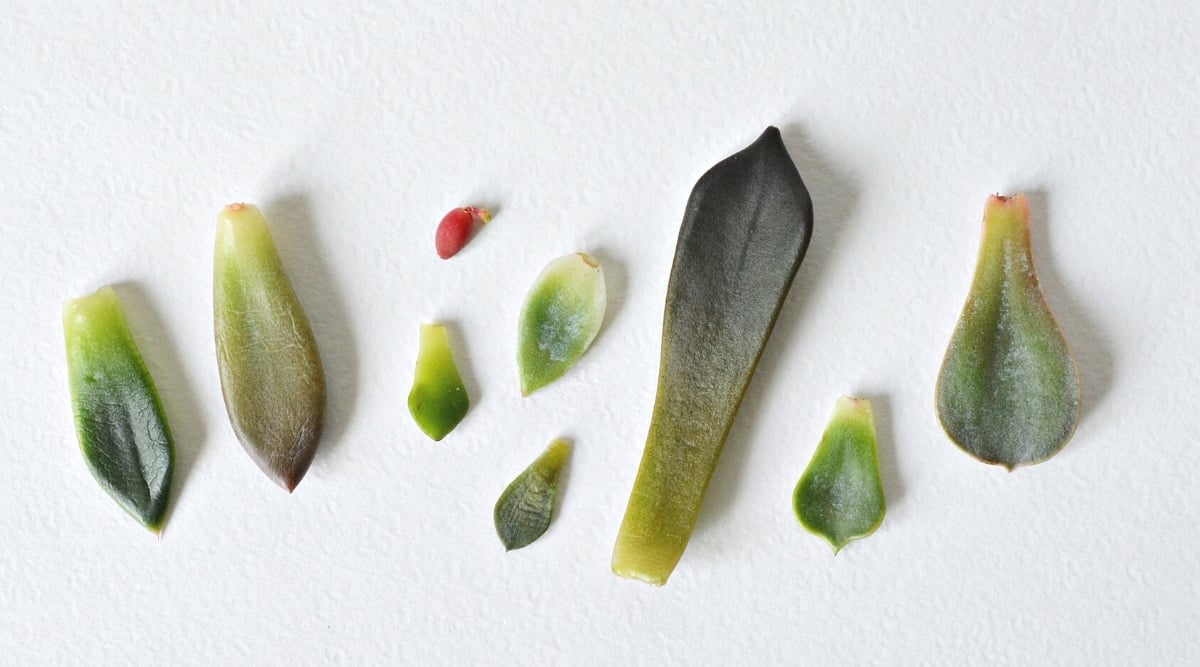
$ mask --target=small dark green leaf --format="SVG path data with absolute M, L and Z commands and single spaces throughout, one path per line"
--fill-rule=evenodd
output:
M 879 468 L 876 435 L 870 403 L 865 399 L 842 397 L 838 402 L 825 432 L 810 463 L 796 486 L 793 501 L 797 518 L 805 528 L 829 541 L 836 553 L 849 541 L 867 536 L 874 532 L 883 520 L 886 506 Z
M 546 451 L 515 479 L 501 495 L 494 508 L 494 520 L 497 534 L 507 550 L 519 549 L 528 545 L 545 533 L 551 521 L 558 485 L 559 476 L 570 450 L 570 446 L 565 441 L 556 439 L 550 443 Z
M 118 297 L 112 288 L 106 287 L 91 295 L 68 301 L 63 310 L 70 387 L 78 438 L 85 461 L 96 480 L 128 513 L 154 532 L 161 532 L 167 508 L 173 472 L 174 454 L 173 441 L 156 388 L 134 341 Z

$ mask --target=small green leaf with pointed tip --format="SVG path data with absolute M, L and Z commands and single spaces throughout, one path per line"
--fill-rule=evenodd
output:
M 408 397 L 408 406 L 415 421 L 424 433 L 435 441 L 440 441 L 458 425 L 465 416 L 469 407 L 469 398 L 453 357 L 444 324 L 421 324 L 418 355 L 413 386 Z
M 1035 272 L 1030 241 L 1028 201 L 1022 194 L 1011 197 L 991 196 L 986 204 L 983 223 L 983 237 L 972 287 L 948 348 L 937 382 L 936 399 L 938 416 L 947 434 L 956 444 L 977 459 L 1009 468 L 1042 462 L 1060 451 L 1074 432 L 1079 417 L 1080 393 L 1075 364 L 1062 334 L 1046 302 Z
M 550 262 L 539 275 L 527 296 L 520 316 L 518 346 L 518 359 L 522 394 L 526 396 L 562 376 L 582 356 L 599 331 L 606 307 L 606 292 L 603 272 L 599 263 L 585 253 L 573 253 Z
M 289 492 L 300 482 L 314 458 L 323 426 L 326 392 L 323 369 L 312 330 L 281 263 L 266 222 L 257 208 L 247 204 L 230 204 L 218 216 L 214 263 L 214 323 L 218 366 L 227 413 L 239 442 L 263 472 Z
M 557 439 L 550 443 L 546 450 L 503 491 L 494 508 L 494 521 L 497 533 L 507 551 L 523 548 L 536 540 L 546 532 L 551 521 L 558 485 L 559 476 L 570 451 L 570 445 L 563 440 Z
M 97 482 L 122 508 L 152 531 L 161 532 L 168 504 L 174 464 L 174 445 L 162 405 L 153 381 L 134 341 L 118 297 L 112 287 L 106 287 L 90 295 L 67 301 L 64 307 L 64 321 L 70 389 L 78 438 L 85 461 Z
M 838 401 L 829 423 L 812 459 L 795 487 L 793 505 L 797 518 L 807 530 L 828 540 L 836 553 L 850 541 L 868 536 L 876 530 L 883 520 L 886 506 L 878 462 L 877 441 L 872 411 L 868 400 L 843 396 Z

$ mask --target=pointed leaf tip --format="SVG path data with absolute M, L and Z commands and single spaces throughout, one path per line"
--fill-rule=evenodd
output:
M 521 312 L 518 330 L 518 362 L 522 395 L 526 396 L 560 378 L 579 360 L 595 338 L 602 323 L 606 306 L 606 290 L 603 269 L 595 259 L 586 253 L 578 252 L 551 261 L 537 277 L 527 296 Z
M 115 291 L 109 286 L 90 295 L 67 301 L 64 305 L 64 328 L 71 399 L 80 448 L 88 468 L 99 485 L 127 512 L 153 533 L 160 534 L 166 518 L 174 467 L 174 444 L 158 392 L 133 338 L 123 309 Z
M 267 224 L 257 207 L 249 204 L 235 204 L 225 207 L 218 216 L 214 261 L 214 329 L 222 391 L 230 422 L 241 445 L 267 476 L 290 493 L 304 476 L 314 458 L 323 426 L 326 394 L 324 373 L 312 329 L 285 273 Z
M 508 485 L 497 501 L 494 510 L 494 523 L 498 535 L 507 552 L 528 546 L 546 532 L 552 519 L 560 474 L 570 451 L 570 445 L 562 440 L 554 440 L 540 456 Z
M 451 350 L 445 326 L 441 324 L 422 324 L 420 328 L 420 342 L 413 384 L 408 397 L 408 406 L 413 419 L 425 434 L 435 441 L 441 441 L 462 421 L 469 409 L 469 398 Z
M 666 297 L 658 387 L 646 445 L 613 552 L 612 569 L 618 576 L 664 585 L 686 548 L 712 475 L 743 396 L 810 241 L 813 224 L 813 201 L 776 128 L 768 128 L 753 144 L 715 164 L 694 185 L 681 224 Z
M 849 542 L 872 534 L 883 521 L 886 505 L 878 461 L 876 434 L 870 402 L 865 399 L 842 397 L 836 404 L 834 412 L 811 461 L 795 487 L 793 499 L 794 512 L 803 527 L 828 541 L 836 554 Z
M 951 441 L 979 460 L 1003 466 L 1009 470 L 1047 460 L 1063 448 L 1074 432 L 1079 416 L 1080 393 L 1076 367 L 1064 337 L 1045 300 L 1036 274 L 1030 240 L 1028 200 L 1022 195 L 1007 197 L 991 196 L 985 206 L 982 240 L 972 286 L 947 350 L 937 381 L 936 401 L 939 419 Z

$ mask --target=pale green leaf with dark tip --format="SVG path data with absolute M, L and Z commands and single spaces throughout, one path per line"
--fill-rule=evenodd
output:
M 440 441 L 458 425 L 465 416 L 469 408 L 469 398 L 453 357 L 444 324 L 421 324 L 419 346 L 413 386 L 408 397 L 409 412 L 423 432 L 435 441 Z
M 602 322 L 606 306 L 606 290 L 602 267 L 586 253 L 573 253 L 550 262 L 539 275 L 527 296 L 520 316 L 518 342 L 518 359 L 522 395 L 527 395 L 559 378 L 578 361 L 597 335 Z
M 991 196 L 985 208 L 982 240 L 974 281 L 950 343 L 937 381 L 936 400 L 939 418 L 947 434 L 961 448 L 982 461 L 1012 468 L 1044 461 L 1059 452 L 1073 434 L 1079 417 L 1080 395 L 1076 367 L 1065 340 L 1045 300 L 1035 272 L 1030 241 L 1028 201 L 1022 194 L 1010 198 Z
M 494 507 L 494 522 L 498 536 L 508 551 L 525 547 L 545 533 L 551 522 L 558 486 L 559 477 L 571 448 L 564 440 L 553 440 L 545 451 L 504 490 Z
M 214 267 L 214 321 L 218 366 L 226 409 L 238 440 L 263 472 L 289 492 L 300 482 L 314 458 L 323 426 L 326 395 L 324 373 L 312 330 L 282 265 L 267 224 L 257 208 L 243 203 L 226 206 L 218 217 Z
M 836 404 L 834 412 L 811 461 L 795 487 L 793 505 L 797 518 L 805 528 L 829 541 L 836 554 L 849 541 L 867 536 L 874 532 L 883 520 L 886 507 L 878 460 L 876 432 L 870 403 L 865 399 L 842 397 Z
M 809 243 L 813 226 L 812 202 L 803 181 L 785 147 L 778 129 L 770 126 L 753 144 L 713 166 L 695 185 L 683 216 L 667 291 L 657 395 L 643 456 L 613 553 L 612 569 L 618 576 L 664 585 L 686 548 L 710 480 L 744 394 Z
M 161 532 L 168 504 L 174 464 L 174 445 L 162 405 L 153 381 L 134 341 L 119 299 L 112 288 L 106 287 L 93 294 L 65 302 L 64 323 L 70 389 L 79 444 L 86 463 L 99 485 L 131 515 L 152 531 Z

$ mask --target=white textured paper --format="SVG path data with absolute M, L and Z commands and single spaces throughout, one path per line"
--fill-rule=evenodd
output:
M 0 1 L 0 258 L 4 367 L 0 422 L 0 654 L 6 664 L 1199 664 L 1197 445 L 1200 90 L 1200 5 L 1177 1 L 1146 10 L 1115 2 L 714 3 L 506 3 L 26 2 Z M 777 124 L 815 200 L 814 238 L 732 431 L 687 553 L 664 589 L 614 577 L 608 561 L 643 446 L 654 398 L 663 300 L 679 222 L 692 184 L 709 166 L 752 141 L 769 124 Z M 1024 191 L 1031 197 L 1034 250 L 1043 287 L 1079 363 L 1085 412 L 1073 441 L 1052 461 L 1012 473 L 976 462 L 947 441 L 933 410 L 934 379 L 972 275 L 986 195 Z M 329 426 L 313 467 L 291 497 L 262 476 L 234 439 L 221 399 L 211 333 L 211 248 L 217 211 L 236 200 L 262 207 L 317 337 L 329 379 Z M 69 405 L 60 315 L 62 300 L 114 283 L 163 398 L 179 450 L 171 512 L 161 541 L 138 526 L 91 480 L 78 451 Z M 835 555 L 793 518 L 790 495 L 841 393 L 870 397 L 877 417 L 888 512 L 880 531 Z M 516 320 L 527 288 L 548 260 L 582 250 L 603 262 L 610 300 L 605 324 L 589 353 L 562 380 L 522 400 L 516 373 Z M 424 437 L 406 413 L 420 321 L 446 322 L 473 404 L 465 421 L 440 444 Z M 506 555 L 490 523 L 497 495 L 556 436 L 574 443 L 555 523 L 533 546 Z M 497 215 L 457 258 L 442 262 L 433 251 L 434 226 L 449 208 L 490 205 Z

